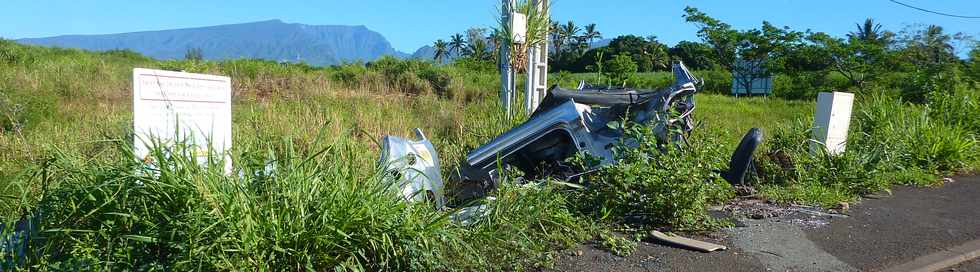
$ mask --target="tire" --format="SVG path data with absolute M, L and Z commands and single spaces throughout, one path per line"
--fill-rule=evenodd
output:
M 757 128 L 752 128 L 743 137 L 737 148 L 733 153 L 729 165 L 729 170 L 722 172 L 722 177 L 734 185 L 744 185 L 744 177 L 752 165 L 752 158 L 755 151 L 761 143 L 763 139 L 763 134 L 761 129 Z

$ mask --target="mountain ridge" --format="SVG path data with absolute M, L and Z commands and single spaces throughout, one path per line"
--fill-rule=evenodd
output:
M 186 51 L 193 48 L 201 49 L 205 59 L 216 60 L 243 58 L 252 58 L 290 62 L 304 62 L 314 65 L 331 65 L 345 62 L 364 61 L 371 61 L 386 55 L 404 58 L 413 55 L 395 50 L 384 36 L 363 25 L 309 25 L 297 23 L 287 23 L 277 19 L 253 22 L 163 30 L 155 30 L 109 34 L 62 35 L 49 37 L 16 39 L 20 43 L 35 45 L 64 47 L 100 51 L 119 49 L 129 49 L 157 59 L 182 59 Z

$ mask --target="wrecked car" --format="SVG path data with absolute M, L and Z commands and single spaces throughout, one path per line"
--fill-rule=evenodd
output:
M 694 127 L 692 114 L 695 108 L 694 95 L 700 82 L 680 61 L 671 66 L 675 80 L 671 86 L 657 90 L 640 90 L 622 87 L 593 86 L 583 83 L 576 89 L 569 90 L 556 86 L 550 88 L 541 104 L 529 117 L 527 121 L 469 152 L 465 160 L 455 170 L 451 181 L 462 189 L 455 190 L 455 199 L 470 199 L 479 197 L 496 188 L 505 172 L 515 168 L 532 180 L 562 172 L 568 177 L 581 174 L 555 170 L 564 167 L 561 162 L 577 153 L 586 153 L 599 159 L 601 165 L 615 163 L 613 148 L 615 144 L 623 142 L 624 130 L 614 124 L 626 120 L 650 125 L 659 142 L 679 146 Z M 438 164 L 405 165 L 405 161 L 438 162 L 434 148 L 422 135 L 418 141 L 411 141 L 395 136 L 385 136 L 380 164 L 398 180 L 406 198 L 418 200 L 433 195 L 439 205 L 446 204 Z M 761 139 L 761 132 L 756 135 L 746 135 L 750 146 L 749 155 Z M 401 155 L 423 159 L 402 159 Z

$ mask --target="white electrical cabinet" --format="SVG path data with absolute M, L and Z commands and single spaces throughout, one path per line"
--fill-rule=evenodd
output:
M 516 44 L 524 44 L 527 39 L 527 16 L 524 14 L 516 12 L 510 13 L 510 25 L 512 37 L 512 42 Z
M 825 148 L 828 154 L 835 155 L 842 154 L 845 150 L 850 120 L 854 99 L 854 94 L 841 92 L 822 92 L 818 94 L 816 111 L 814 116 L 813 133 L 813 137 L 814 143 L 811 144 L 811 150 L 817 152 L 821 148 Z

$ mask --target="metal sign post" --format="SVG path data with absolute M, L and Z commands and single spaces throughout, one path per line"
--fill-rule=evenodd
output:
M 527 48 L 527 59 L 525 91 L 525 110 L 529 114 L 534 112 L 545 96 L 547 89 L 548 63 L 548 24 L 545 24 L 544 31 L 539 32 L 541 42 L 537 44 L 529 44 Z M 548 0 L 529 0 L 541 17 L 548 18 Z
M 548 27 L 546 23 L 538 34 L 540 39 L 532 39 L 527 36 L 528 20 L 536 20 L 525 17 L 530 15 L 518 14 L 516 0 L 502 0 L 502 21 L 506 26 L 509 37 L 504 40 L 508 43 L 500 45 L 500 64 L 501 84 L 500 95 L 502 104 L 508 117 L 513 116 L 512 104 L 516 99 L 516 70 L 511 65 L 511 45 L 516 44 L 526 44 L 526 77 L 524 97 L 525 101 L 525 112 L 529 114 L 534 112 L 545 96 L 547 88 L 548 58 Z M 531 7 L 536 9 L 537 15 L 548 19 L 548 0 L 530 0 Z

